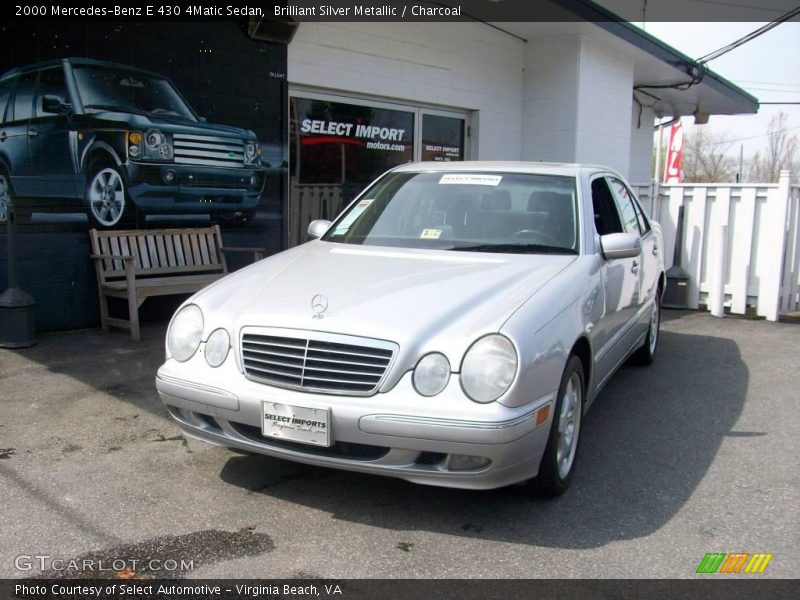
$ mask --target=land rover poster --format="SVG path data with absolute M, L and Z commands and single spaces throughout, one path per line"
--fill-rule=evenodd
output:
M 35 29 L 2 27 L 4 51 L 0 60 L 0 220 L 5 220 L 11 193 L 22 218 L 34 223 L 76 221 L 62 216 L 66 213 L 84 215 L 81 221 L 99 229 L 137 226 L 164 220 L 193 223 L 206 221 L 235 226 L 251 226 L 260 212 L 280 211 L 284 141 L 285 46 L 253 41 L 236 21 L 214 24 L 164 23 L 68 25 L 50 24 Z
M 40 331 L 95 326 L 99 321 L 95 272 L 89 244 L 88 229 L 109 230 L 220 226 L 224 245 L 262 248 L 266 256 L 285 247 L 283 223 L 288 182 L 286 45 L 252 39 L 245 20 L 142 22 L 71 21 L 30 23 L 23 27 L 0 24 L 3 45 L 0 64 L 0 291 L 6 287 L 7 263 L 5 248 L 9 204 L 14 203 L 17 272 L 21 287 L 36 299 L 36 325 Z M 145 321 L 150 310 L 163 319 L 175 306 L 157 307 L 162 299 L 151 299 L 142 308 Z M 231 271 L 249 263 L 253 256 L 228 256 Z

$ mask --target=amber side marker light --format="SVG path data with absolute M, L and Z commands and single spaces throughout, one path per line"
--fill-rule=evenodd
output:
M 550 409 L 550 405 L 547 405 L 537 411 L 536 420 L 536 426 L 539 426 L 546 422 L 549 416 Z

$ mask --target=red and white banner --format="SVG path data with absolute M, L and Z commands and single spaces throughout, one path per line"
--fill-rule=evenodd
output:
M 666 184 L 676 184 L 682 182 L 683 174 L 681 168 L 681 163 L 683 148 L 684 137 L 681 122 L 679 121 L 671 126 L 670 131 L 669 144 L 667 150 L 664 172 L 663 182 Z

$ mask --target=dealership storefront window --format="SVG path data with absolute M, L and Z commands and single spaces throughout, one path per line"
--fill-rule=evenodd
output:
M 332 219 L 373 180 L 387 170 L 410 161 L 429 160 L 442 161 L 463 160 L 466 155 L 468 116 L 466 112 L 436 110 L 413 105 L 406 105 L 298 90 L 290 96 L 290 185 L 289 246 L 306 241 L 306 229 L 309 222 L 317 218 Z

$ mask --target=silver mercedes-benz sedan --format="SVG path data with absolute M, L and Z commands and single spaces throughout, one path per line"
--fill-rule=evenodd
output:
M 629 357 L 645 365 L 653 360 L 659 336 L 659 305 L 664 286 L 663 241 L 659 226 L 645 215 L 627 183 L 618 173 L 601 166 L 510 162 L 413 163 L 393 169 L 376 180 L 332 222 L 314 220 L 308 229 L 311 240 L 225 277 L 188 299 L 174 315 L 167 332 L 167 357 L 155 380 L 163 403 L 187 436 L 217 445 L 311 464 L 397 477 L 424 484 L 477 489 L 494 488 L 528 480 L 544 495 L 563 493 L 573 477 L 586 410 L 615 370 Z

